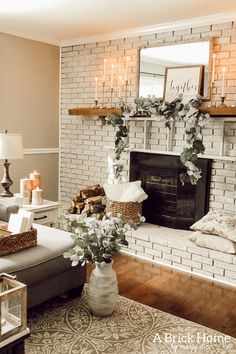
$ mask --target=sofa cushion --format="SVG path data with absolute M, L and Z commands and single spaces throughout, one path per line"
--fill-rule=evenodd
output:
M 73 246 L 73 241 L 71 238 L 70 233 L 60 230 L 37 224 L 34 224 L 34 226 L 38 231 L 37 240 L 37 246 L 32 248 L 27 249 L 16 253 L 0 257 L 0 268 L 1 272 L 18 272 L 25 269 L 36 266 L 43 263 L 47 263 L 49 260 L 53 260 L 63 255 L 63 253 Z M 72 265 L 68 262 L 68 267 Z
M 7 206 L 0 204 L 0 220 L 4 222 L 8 222 L 9 218 L 11 213 L 17 213 L 19 208 L 17 205 L 11 205 Z
M 27 285 L 27 297 L 28 307 L 32 307 L 53 297 L 76 288 L 80 288 L 86 282 L 86 267 L 79 267 L 81 266 L 72 267 L 71 262 L 63 257 L 63 253 L 73 246 L 73 242 L 70 236 L 70 233 L 45 226 L 36 224 L 33 225 L 38 231 L 38 245 L 35 247 L 4 256 L 0 257 L 0 272 L 6 272 L 16 276 L 19 281 Z

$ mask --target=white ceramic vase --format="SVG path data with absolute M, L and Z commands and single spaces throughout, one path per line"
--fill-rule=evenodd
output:
M 114 310 L 116 306 L 118 299 L 118 290 L 117 279 L 116 274 L 112 267 L 113 262 L 109 263 L 101 262 L 103 263 L 96 263 L 96 267 L 94 269 L 91 274 L 87 292 L 88 304 L 92 313 L 98 316 L 107 316 L 111 314 Z

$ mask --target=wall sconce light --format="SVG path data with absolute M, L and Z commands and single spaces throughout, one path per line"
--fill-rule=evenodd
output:
M 9 168 L 10 164 L 7 160 L 23 159 L 23 151 L 22 136 L 19 134 L 8 134 L 7 129 L 4 133 L 0 134 L 0 159 L 4 160 L 3 167 L 4 165 L 4 175 L 1 184 L 4 190 L 1 194 L 2 197 L 12 197 L 13 193 L 9 190 L 10 187 L 13 183 L 9 175 Z

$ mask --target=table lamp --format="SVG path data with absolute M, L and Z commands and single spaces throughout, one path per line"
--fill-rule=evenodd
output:
M 13 183 L 9 175 L 9 168 L 10 164 L 7 160 L 23 159 L 23 153 L 22 136 L 19 134 L 9 134 L 6 129 L 6 131 L 5 132 L 0 134 L 0 159 L 5 160 L 3 164 L 4 168 L 4 175 L 1 184 L 5 191 L 1 193 L 1 197 L 12 197 L 13 193 L 9 190 L 10 187 Z

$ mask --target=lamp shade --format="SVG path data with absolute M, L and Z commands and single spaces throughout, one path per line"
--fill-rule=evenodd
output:
M 0 159 L 13 159 L 11 160 L 19 159 L 23 159 L 23 150 L 22 137 L 20 134 L 16 134 L 2 133 L 4 134 L 0 134 Z

